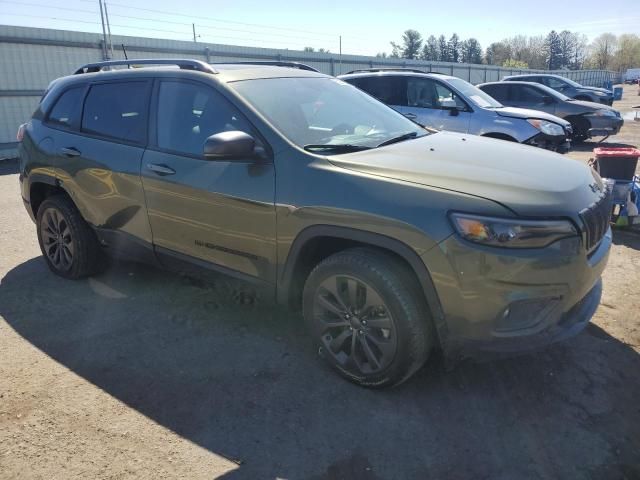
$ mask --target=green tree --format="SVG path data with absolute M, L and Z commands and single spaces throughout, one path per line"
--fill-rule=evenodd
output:
M 560 38 L 558 34 L 554 29 L 546 36 L 545 46 L 545 50 L 547 69 L 549 70 L 553 70 L 561 68 L 562 64 L 561 51 L 561 45 Z
M 464 41 L 461 48 L 462 62 L 465 63 L 478 64 L 482 63 L 482 49 L 480 44 L 477 39 L 471 38 Z
M 511 48 L 507 43 L 503 41 L 504 42 L 495 42 L 489 45 L 486 51 L 485 59 L 487 64 L 492 65 L 501 65 L 510 58 L 512 57 L 512 53 Z
M 393 49 L 393 53 L 403 58 L 411 59 L 415 59 L 419 58 L 421 52 L 423 40 L 421 34 L 415 30 L 409 29 L 404 32 L 401 45 L 391 41 Z
M 450 59 L 448 48 L 448 44 L 444 35 L 440 35 L 438 39 L 438 61 L 448 62 Z
M 595 38 L 591 46 L 592 54 L 590 60 L 590 65 L 598 69 L 607 69 L 612 66 L 615 50 L 616 50 L 617 40 L 616 36 L 610 33 L 605 33 Z
M 437 40 L 434 35 L 430 35 L 427 39 L 424 45 L 421 58 L 424 60 L 433 61 L 438 61 L 438 44 Z
M 527 63 L 521 60 L 511 59 L 507 59 L 507 60 L 503 62 L 502 66 L 508 68 L 510 68 L 525 69 L 529 67 Z
M 576 41 L 575 35 L 571 32 L 567 30 L 563 30 L 559 35 L 559 59 L 560 68 L 570 68 L 573 63 L 574 56 L 576 45 L 575 43 Z
M 584 63 L 587 55 L 588 47 L 588 39 L 586 35 L 577 32 L 573 33 L 574 41 L 574 57 L 571 64 L 570 68 L 574 70 L 578 70 L 584 68 Z
M 461 43 L 459 37 L 455 32 L 449 39 L 448 45 L 448 49 L 449 61 L 454 62 L 459 62 L 461 57 Z
M 640 66 L 640 36 L 633 34 L 624 34 L 619 36 L 617 44 L 618 47 L 612 62 L 614 69 L 622 72 L 627 70 L 627 69 Z

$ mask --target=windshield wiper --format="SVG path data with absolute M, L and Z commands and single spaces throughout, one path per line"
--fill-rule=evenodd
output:
M 308 144 L 303 147 L 305 150 L 313 152 L 326 150 L 335 153 L 346 153 L 359 151 L 371 149 L 371 147 L 366 146 L 362 145 L 346 144 Z
M 392 138 L 385 141 L 376 146 L 380 147 L 399 142 L 413 138 L 417 137 L 417 132 L 413 131 L 414 132 L 409 132 Z

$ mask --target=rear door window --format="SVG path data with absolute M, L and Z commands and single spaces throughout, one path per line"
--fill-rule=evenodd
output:
M 495 84 L 493 85 L 487 85 L 482 87 L 482 90 L 496 100 L 503 103 L 508 101 L 508 84 L 501 85 Z
M 142 144 L 146 142 L 148 100 L 150 83 L 145 81 L 138 81 L 134 82 L 118 82 L 92 85 L 85 101 L 82 119 L 82 131 L 120 141 Z
M 432 79 L 424 78 L 412 77 L 408 79 L 407 86 L 407 94 L 408 106 L 413 107 L 434 109 L 439 108 L 439 102 L 438 93 L 436 90 L 436 83 Z
M 524 85 L 518 85 L 517 87 L 512 89 L 512 100 L 516 101 L 520 103 L 544 103 L 545 93 L 539 90 L 532 86 Z
M 359 78 L 348 81 L 362 90 L 363 90 L 380 101 L 388 105 L 399 106 L 407 106 L 407 82 L 405 77 L 389 75 L 376 76 Z
M 71 127 L 79 113 L 81 103 L 84 92 L 85 86 L 78 86 L 66 90 L 57 100 L 48 117 L 48 122 L 52 124 L 67 127 Z

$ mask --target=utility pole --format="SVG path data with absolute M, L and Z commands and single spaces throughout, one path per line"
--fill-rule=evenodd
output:
M 104 10 L 109 42 L 109 46 L 111 57 L 112 58 L 114 57 L 113 48 L 112 38 L 111 35 L 110 24 L 106 0 L 104 2 Z
M 193 35 L 193 40 L 195 44 L 197 42 L 197 38 L 195 29 L 195 25 L 196 24 L 192 23 Z
M 339 39 L 339 74 L 342 74 L 342 37 L 340 34 Z
M 105 22 L 103 9 L 102 0 L 98 0 L 99 2 L 100 11 L 102 28 L 103 34 L 103 59 L 105 60 L 109 60 L 109 54 L 107 49 L 108 47 L 106 31 L 105 26 Z

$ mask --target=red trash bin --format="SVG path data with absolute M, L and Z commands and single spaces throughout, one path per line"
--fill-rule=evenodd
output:
M 640 150 L 632 147 L 599 147 L 594 149 L 595 158 L 596 160 L 597 170 L 601 177 L 631 182 L 634 178 L 640 154 Z

